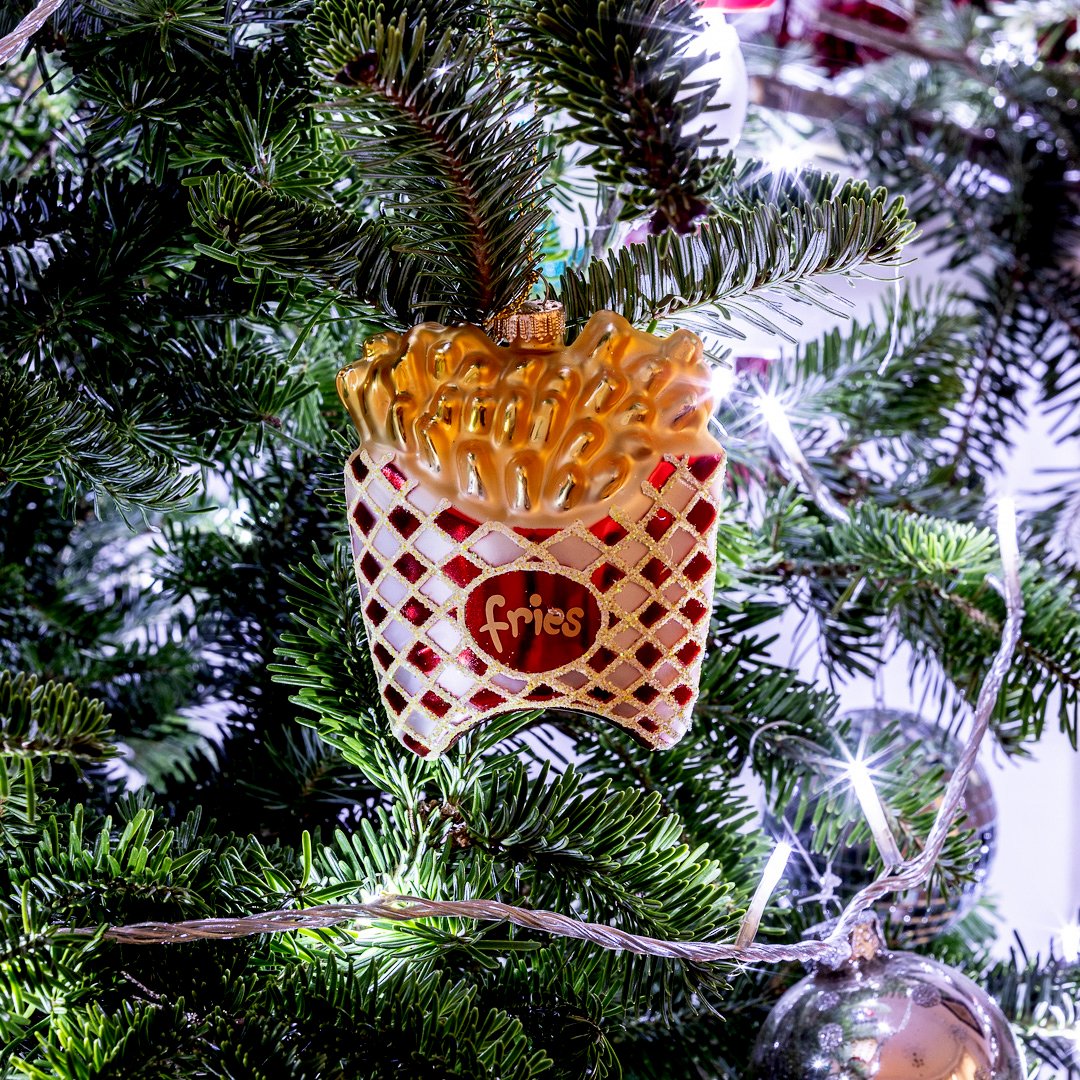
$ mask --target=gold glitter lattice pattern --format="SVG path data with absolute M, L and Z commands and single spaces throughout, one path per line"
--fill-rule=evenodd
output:
M 465 731 L 492 716 L 519 709 L 561 707 L 590 712 L 619 724 L 655 750 L 674 744 L 689 726 L 707 636 L 715 573 L 714 558 L 723 454 L 660 456 L 629 511 L 616 504 L 592 523 L 576 521 L 564 528 L 511 528 L 499 521 L 476 521 L 431 494 L 399 468 L 391 452 L 371 456 L 362 448 L 349 459 L 345 474 L 354 561 L 365 624 L 387 714 L 398 737 L 417 754 L 438 756 Z M 484 651 L 466 618 L 467 596 L 491 577 L 516 572 L 558 576 L 593 598 L 601 616 L 598 631 L 567 663 L 534 675 L 509 667 Z

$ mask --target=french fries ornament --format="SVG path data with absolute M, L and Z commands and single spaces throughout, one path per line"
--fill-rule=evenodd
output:
M 520 709 L 566 708 L 595 714 L 622 726 L 652 749 L 668 748 L 686 732 L 694 706 L 713 596 L 717 521 L 726 452 L 708 431 L 713 381 L 698 337 L 682 329 L 663 339 L 641 332 L 613 312 L 596 313 L 571 346 L 564 346 L 562 307 L 545 301 L 499 318 L 491 331 L 503 347 L 475 326 L 418 325 L 403 335 L 384 333 L 366 342 L 363 357 L 338 373 L 338 390 L 362 440 L 344 469 L 350 528 L 363 616 L 388 717 L 401 742 L 420 755 L 437 757 L 466 731 L 492 716 Z

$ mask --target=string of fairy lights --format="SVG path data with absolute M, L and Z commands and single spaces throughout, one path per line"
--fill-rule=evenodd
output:
M 0 39 L 0 65 L 4 64 L 18 56 L 31 38 L 63 4 L 65 0 L 43 0 L 21 20 L 11 32 Z

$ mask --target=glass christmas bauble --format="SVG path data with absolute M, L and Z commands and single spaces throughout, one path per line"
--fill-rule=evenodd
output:
M 906 945 L 923 945 L 953 925 L 974 907 L 982 893 L 996 850 L 997 809 L 987 772 L 977 763 L 968 780 L 956 828 L 975 832 L 977 848 L 968 879 L 944 892 L 938 882 L 883 899 L 876 912 L 887 927 L 887 937 Z M 873 756 L 875 771 L 885 771 L 897 755 L 917 755 L 923 768 L 941 767 L 946 784 L 959 762 L 963 747 L 960 741 L 943 729 L 913 713 L 877 708 L 851 711 L 841 718 L 849 723 L 848 744 L 866 744 L 891 727 L 897 731 L 891 747 Z M 795 904 L 805 898 L 821 899 L 822 883 L 830 880 L 840 889 L 838 899 L 845 900 L 874 878 L 868 866 L 872 852 L 869 843 L 843 844 L 828 857 L 813 853 L 814 831 L 812 806 L 795 834 L 807 857 L 793 859 L 787 877 Z
M 588 712 L 618 724 L 651 749 L 666 749 L 682 738 L 691 721 L 709 631 L 725 453 L 708 428 L 717 385 L 699 338 L 683 329 L 663 338 L 638 330 L 615 312 L 595 314 L 570 345 L 563 345 L 563 311 L 557 302 L 534 302 L 500 316 L 490 329 L 422 323 L 402 335 L 386 333 L 367 340 L 362 357 L 339 373 L 338 388 L 362 443 L 344 468 L 353 555 L 364 623 L 389 723 L 402 742 L 420 756 L 437 757 L 477 723 L 510 712 L 560 707 Z
M 998 1005 L 972 979 L 937 961 L 910 953 L 887 953 L 876 946 L 860 951 L 837 970 L 820 969 L 790 988 L 773 1007 L 755 1046 L 750 1073 L 752 1080 L 865 1080 L 1021 1080 L 1025 1073 L 1022 1056 L 1007 1022 Z

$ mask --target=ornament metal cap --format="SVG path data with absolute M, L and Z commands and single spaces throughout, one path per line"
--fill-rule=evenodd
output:
M 561 348 L 564 343 L 566 323 L 564 307 L 560 302 L 551 300 L 527 301 L 518 308 L 505 310 L 492 317 L 489 327 L 490 336 L 495 340 L 506 340 L 510 347 L 529 350 L 544 350 Z
M 871 960 L 886 952 L 878 918 L 872 913 L 867 912 L 863 915 L 853 928 L 850 935 L 851 954 L 849 962 L 855 962 Z

